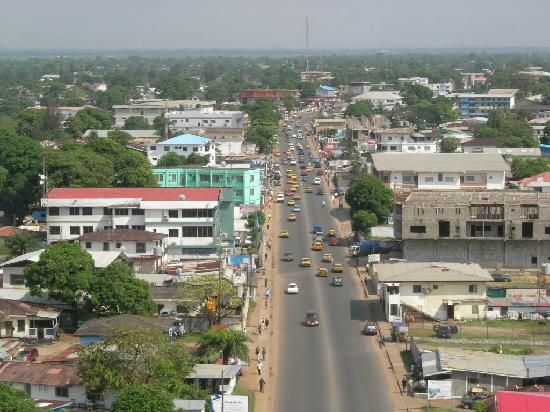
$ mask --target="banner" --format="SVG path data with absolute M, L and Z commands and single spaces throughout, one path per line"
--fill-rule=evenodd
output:
M 428 394 L 428 399 L 451 399 L 452 395 L 452 380 L 428 380 L 428 386 L 427 390 Z

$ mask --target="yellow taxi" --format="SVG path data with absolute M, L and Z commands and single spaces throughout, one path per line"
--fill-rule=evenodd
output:
M 322 260 L 323 262 L 327 262 L 329 263 L 333 262 L 333 257 L 331 253 L 326 253 L 325 255 L 324 253 Z
M 305 169 L 307 173 L 310 173 L 315 169 L 311 166 L 307 166 L 309 167 L 305 167 L 307 168 Z
M 288 200 L 287 205 L 289 206 L 293 206 L 295 205 L 295 201 L 293 199 L 289 199 L 291 200 Z
M 332 271 L 335 273 L 342 273 L 343 271 L 343 265 L 339 263 L 335 263 L 333 266 Z
M 297 191 L 297 187 L 294 185 L 292 185 L 289 190 L 293 193 L 295 193 Z
M 297 191 L 299 187 L 299 185 L 297 184 L 292 184 L 291 186 L 291 190 L 292 188 L 296 190 L 293 191 Z
M 294 200 L 301 200 L 301 195 L 299 194 L 295 194 L 293 197 Z
M 289 232 L 286 230 L 284 230 L 280 232 L 279 237 L 282 238 L 289 238 Z
M 327 268 L 320 268 L 318 274 L 319 277 L 328 277 L 328 274 L 329 272 Z
M 329 229 L 327 233 L 327 236 L 330 237 L 336 237 L 336 230 L 334 229 Z
M 294 174 L 293 169 L 287 169 L 286 172 L 287 176 L 293 175 Z
M 306 187 L 305 192 L 308 193 L 313 193 L 313 188 L 311 186 L 307 186 L 309 187 Z
M 309 258 L 305 258 L 305 257 L 301 259 L 301 261 L 300 266 L 305 267 L 310 267 L 311 265 L 311 259 Z
M 296 221 L 297 219 L 297 217 L 295 213 L 290 213 L 288 216 L 288 221 Z
M 318 241 L 313 243 L 312 250 L 317 251 L 322 251 L 323 247 L 323 243 Z
M 289 185 L 295 185 L 297 184 L 297 180 L 296 177 L 292 176 L 294 177 L 289 177 L 288 180 Z
M 310 149 L 310 147 L 309 143 L 305 145 L 305 149 Z

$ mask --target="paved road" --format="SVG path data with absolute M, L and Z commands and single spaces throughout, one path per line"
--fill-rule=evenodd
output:
M 302 200 L 298 202 L 303 207 L 296 222 L 287 222 L 286 219 L 292 208 L 284 204 L 275 204 L 281 215 L 281 229 L 289 229 L 290 239 L 280 239 L 278 249 L 275 293 L 280 294 L 277 300 L 278 331 L 274 342 L 277 346 L 276 389 L 274 404 L 274 411 L 313 411 L 317 412 L 358 411 L 390 411 L 394 410 L 383 368 L 382 355 L 375 337 L 361 335 L 360 331 L 370 312 L 367 307 L 355 273 L 350 270 L 349 263 L 345 257 L 345 247 L 335 247 L 325 246 L 325 251 L 332 253 L 336 261 L 345 264 L 343 287 L 330 287 L 330 278 L 319 278 L 314 275 L 321 266 L 328 267 L 321 262 L 322 252 L 311 251 L 313 224 L 321 224 L 325 232 L 330 228 L 337 228 L 336 221 L 331 215 L 332 203 L 328 194 L 325 198 L 327 205 L 324 209 L 321 205 L 323 196 L 315 194 L 317 186 L 313 185 L 315 193 L 307 194 L 301 189 Z M 307 310 L 315 310 L 320 314 L 321 323 L 319 327 L 307 327 L 302 324 Z M 290 282 L 296 282 L 300 288 L 300 295 L 284 295 L 284 288 Z M 295 255 L 295 262 L 283 262 L 279 259 L 285 251 L 292 251 Z M 312 257 L 312 268 L 300 268 L 299 263 L 302 257 Z M 287 149 L 284 134 L 281 138 L 282 151 Z M 286 188 L 284 177 L 282 189 Z M 297 168 L 298 177 L 301 169 Z

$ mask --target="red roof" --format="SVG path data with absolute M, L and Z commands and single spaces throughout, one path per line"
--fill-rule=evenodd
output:
M 497 403 L 499 412 L 530 412 L 550 410 L 550 393 L 532 392 L 515 392 L 501 391 L 497 393 Z
M 519 183 L 523 185 L 527 185 L 531 183 L 536 182 L 550 183 L 550 172 L 545 172 L 532 176 L 526 177 L 520 180 L 519 179 Z
M 20 229 L 16 228 L 18 227 L 10 226 L 6 226 L 4 227 L 0 227 L 0 237 L 9 237 L 17 233 Z
M 218 200 L 221 188 L 55 188 L 50 190 L 46 197 L 48 199 L 95 199 L 100 198 L 104 199 L 115 198 L 119 199 L 124 198 L 136 198 L 145 201 L 178 201 L 180 195 L 184 195 L 186 201 L 213 201 Z

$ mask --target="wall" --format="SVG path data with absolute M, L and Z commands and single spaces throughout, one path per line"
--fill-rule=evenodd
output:
M 60 401 L 69 401 L 73 400 L 78 403 L 86 403 L 87 400 L 85 387 L 83 385 L 69 386 L 69 397 L 59 397 L 55 395 L 55 386 L 39 385 L 31 384 L 31 391 L 30 395 L 33 399 L 37 399 L 53 401 L 55 400 Z M 12 386 L 17 389 L 25 391 L 25 385 L 21 383 L 13 383 Z
M 489 392 L 495 392 L 504 389 L 505 386 L 512 386 L 514 385 L 523 386 L 523 380 L 519 378 L 515 378 L 496 375 L 492 375 L 475 372 L 461 371 L 454 371 L 451 373 L 452 383 L 452 390 L 453 396 L 460 397 L 469 392 L 471 388 L 476 386 L 479 382 L 479 386 L 487 388 Z
M 418 173 L 418 188 L 431 190 L 438 189 L 460 189 L 460 173 L 441 173 L 444 181 L 439 181 L 438 177 L 439 173 Z M 430 178 L 434 181 L 430 182 L 426 182 L 426 178 Z M 452 182 L 447 182 L 446 179 L 452 179 Z
M 12 274 L 17 275 L 23 275 L 26 267 L 4 267 L 3 270 L 3 288 L 22 289 L 26 289 L 24 283 L 20 285 L 15 285 L 11 284 L 11 276 Z

